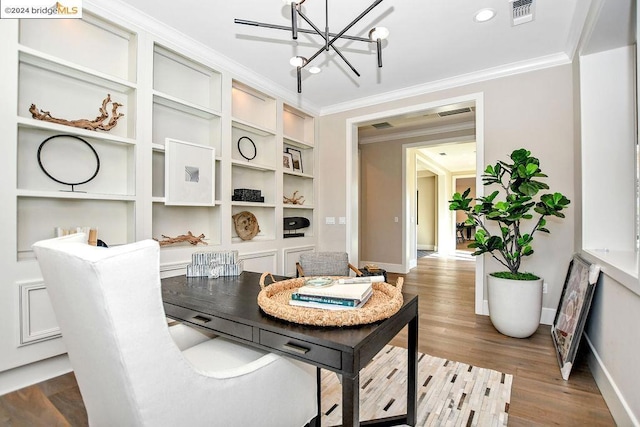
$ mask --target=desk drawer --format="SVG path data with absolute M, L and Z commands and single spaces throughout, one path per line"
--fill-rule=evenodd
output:
M 170 304 L 165 303 L 164 306 L 166 315 L 171 318 L 191 323 L 211 330 L 217 332 L 249 341 L 252 341 L 252 327 L 244 324 L 232 321 L 201 313 Z
M 291 338 L 286 336 L 264 330 L 260 330 L 260 344 L 292 355 L 300 356 L 309 360 L 333 367 L 337 369 L 341 369 L 341 354 L 339 351 L 305 341 Z

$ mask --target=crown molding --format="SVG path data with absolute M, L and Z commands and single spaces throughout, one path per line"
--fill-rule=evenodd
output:
M 360 98 L 356 100 L 321 108 L 320 116 L 338 113 L 411 97 L 471 84 L 554 67 L 571 63 L 571 58 L 564 52 L 536 58 L 529 60 L 512 63 L 497 67 L 487 69 L 477 72 L 466 74 L 413 86 L 368 97 Z
M 254 71 L 240 64 L 173 28 L 119 0 L 84 0 L 83 9 L 132 30 L 149 33 L 157 42 L 168 48 L 173 49 L 204 65 L 208 66 L 218 71 L 230 73 L 232 78 L 238 80 L 270 95 L 280 98 L 287 104 L 317 116 L 320 112 L 320 107 L 303 99 L 300 95 L 289 90 L 265 78 Z

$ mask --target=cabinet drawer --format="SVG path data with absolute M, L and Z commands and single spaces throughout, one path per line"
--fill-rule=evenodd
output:
M 252 341 L 252 327 L 244 324 L 201 313 L 181 307 L 164 303 L 165 313 L 168 317 L 187 322 L 209 329 L 213 331 L 243 339 L 248 341 Z
M 286 353 L 303 357 L 311 361 L 316 362 L 339 369 L 341 369 L 341 354 L 339 351 L 305 341 L 292 338 L 272 332 L 260 330 L 260 344 Z

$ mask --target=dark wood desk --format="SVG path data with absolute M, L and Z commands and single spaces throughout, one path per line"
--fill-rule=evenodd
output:
M 200 278 L 189 278 L 182 276 L 162 279 L 162 292 L 165 311 L 168 317 L 211 330 L 219 334 L 262 349 L 296 359 L 342 374 L 342 414 L 344 426 L 374 425 L 378 426 L 404 424 L 415 426 L 417 417 L 417 352 L 418 330 L 418 296 L 404 293 L 404 303 L 400 310 L 390 318 L 375 324 L 344 328 L 313 327 L 294 324 L 276 319 L 263 313 L 257 304 L 257 296 L 260 290 L 258 273 L 244 272 L 239 276 L 214 279 Z M 406 416 L 386 418 L 372 422 L 359 422 L 359 371 L 402 329 L 408 324 L 408 355 L 407 412 Z M 320 404 L 317 424 L 320 420 Z

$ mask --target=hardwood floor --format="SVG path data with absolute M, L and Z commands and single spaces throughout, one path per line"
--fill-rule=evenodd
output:
M 427 257 L 418 259 L 418 266 L 405 276 L 404 288 L 406 292 L 419 294 L 419 351 L 433 355 L 500 371 L 514 375 L 509 415 L 509 426 L 557 425 L 562 426 L 615 426 L 614 422 L 586 364 L 581 350 L 568 381 L 562 380 L 551 339 L 549 326 L 541 326 L 530 339 L 516 339 L 501 335 L 492 326 L 488 317 L 474 315 L 474 262 L 470 260 L 448 259 Z M 87 426 L 86 413 L 74 377 L 71 373 L 0 397 L 0 426 Z M 403 331 L 391 343 L 405 347 L 406 339 Z M 389 273 L 389 280 L 393 283 L 398 275 Z
M 550 334 L 550 327 L 541 325 L 533 336 L 527 339 L 519 339 L 507 337 L 497 332 L 487 317 L 474 315 L 475 293 L 474 285 L 475 261 L 427 257 L 418 259 L 418 266 L 404 277 L 404 291 L 419 294 L 419 351 L 433 355 L 496 370 L 514 375 L 509 413 L 509 426 L 555 425 L 566 426 L 611 426 L 615 424 L 588 368 L 584 355 L 584 348 L 579 349 L 579 354 L 568 381 L 562 380 Z M 404 336 L 398 336 L 391 344 L 402 345 L 406 342 Z M 397 275 L 389 274 L 389 281 L 393 283 Z

